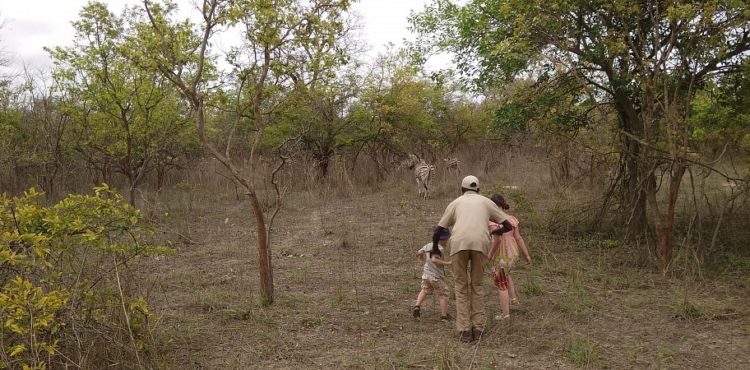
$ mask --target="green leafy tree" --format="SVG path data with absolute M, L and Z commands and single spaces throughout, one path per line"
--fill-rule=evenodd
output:
M 77 141 L 75 145 L 89 163 L 99 168 L 104 180 L 109 181 L 111 168 L 125 176 L 128 182 L 130 203 L 134 204 L 136 190 L 148 173 L 190 148 L 192 127 L 184 116 L 178 94 L 160 73 L 140 68 L 129 60 L 128 53 L 136 46 L 125 37 L 129 31 L 122 19 L 109 11 L 104 3 L 91 2 L 81 10 L 79 20 L 73 23 L 76 33 L 74 46 L 66 48 L 59 47 L 49 51 L 56 65 L 54 76 L 60 90 L 69 96 L 63 109 L 73 120 Z
M 34 139 L 30 134 L 31 129 L 23 120 L 24 107 L 23 87 L 15 86 L 13 77 L 2 74 L 0 78 L 0 170 L 2 174 L 0 182 L 3 188 L 21 190 L 22 186 L 22 180 L 24 176 L 34 164 L 33 152 L 27 150 L 34 144 Z M 8 65 L 10 60 L 6 58 L 4 50 L 0 49 L 0 67 Z
M 593 99 L 607 101 L 617 114 L 618 124 L 615 130 L 622 142 L 623 177 L 628 213 L 627 221 L 634 236 L 647 230 L 649 210 L 655 224 L 657 251 L 662 268 L 668 267 L 673 253 L 673 221 L 682 178 L 691 162 L 688 119 L 695 92 L 713 76 L 734 70 L 750 49 L 750 14 L 744 1 L 721 0 L 703 1 L 554 1 L 476 0 L 460 5 L 450 0 L 437 0 L 411 20 L 422 36 L 421 44 L 454 51 L 460 69 L 474 78 L 478 85 L 497 85 L 519 75 L 545 77 L 544 71 L 569 75 L 579 81 L 582 89 L 588 89 Z M 657 191 L 661 182 L 665 182 L 664 201 L 659 201 Z M 657 176 L 657 170 L 662 170 L 665 176 Z
M 690 121 L 692 127 L 691 140 L 706 151 L 713 149 L 719 149 L 716 154 L 720 154 L 728 148 L 739 151 L 745 156 L 750 155 L 750 60 L 746 60 L 738 72 L 726 75 L 714 83 L 709 84 L 697 94 L 696 98 L 693 102 L 693 114 Z
M 589 96 L 573 76 L 564 74 L 548 79 L 542 78 L 535 81 L 524 79 L 518 79 L 509 84 L 501 91 L 491 96 L 488 102 L 496 107 L 488 129 L 488 135 L 492 138 L 506 141 L 512 137 L 517 139 L 526 137 L 541 141 L 549 159 L 550 177 L 554 186 L 567 187 L 585 175 L 591 176 L 594 169 L 600 161 L 607 161 L 608 154 L 617 143 L 612 140 L 613 135 L 607 131 L 613 128 L 614 112 L 606 105 Z
M 690 139 L 691 145 L 710 157 L 712 163 L 731 162 L 733 166 L 721 166 L 727 180 L 724 188 L 728 191 L 722 205 L 718 205 L 718 216 L 716 217 L 710 244 L 698 251 L 705 257 L 710 253 L 716 251 L 715 246 L 724 235 L 733 237 L 732 233 L 719 233 L 727 216 L 732 214 L 739 199 L 746 199 L 750 189 L 750 175 L 745 166 L 750 158 L 750 60 L 746 60 L 738 73 L 727 74 L 697 93 L 692 105 L 693 115 L 689 118 L 692 132 Z M 700 182 L 703 187 L 710 172 L 704 171 Z M 705 198 L 709 208 L 714 208 L 708 198 Z M 743 243 L 733 243 L 739 245 Z
M 305 152 L 311 155 L 318 172 L 318 177 L 325 178 L 328 174 L 329 168 L 334 157 L 347 151 L 363 139 L 349 110 L 353 102 L 357 98 L 361 84 L 361 79 L 351 70 L 340 77 L 316 84 L 307 89 L 302 90 L 292 101 L 287 111 L 286 117 L 292 130 L 291 134 L 298 135 Z M 270 129 L 276 129 L 275 125 Z
M 24 149 L 29 142 L 27 132 L 23 126 L 22 116 L 22 112 L 19 108 L 14 89 L 0 86 L 0 96 L 2 99 L 0 102 L 0 163 L 5 173 L 3 177 L 2 183 L 9 188 L 13 187 L 17 189 L 20 187 L 20 181 L 25 168 L 29 162 L 24 153 Z
M 393 162 L 392 157 L 403 157 L 408 153 L 415 153 L 422 157 L 431 157 L 442 144 L 442 125 L 446 123 L 450 104 L 446 98 L 447 91 L 423 74 L 420 67 L 414 65 L 404 52 L 382 55 L 374 62 L 370 73 L 366 76 L 358 104 L 353 108 L 363 137 L 370 138 L 367 142 L 374 161 L 381 164 L 385 170 Z

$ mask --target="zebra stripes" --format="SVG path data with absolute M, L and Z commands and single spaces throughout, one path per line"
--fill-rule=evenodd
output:
M 448 172 L 451 172 L 460 173 L 460 165 L 461 163 L 459 159 L 455 157 L 451 157 L 453 158 L 444 158 L 443 160 L 445 163 L 445 167 Z
M 427 199 L 432 177 L 435 170 L 435 166 L 427 163 L 427 162 L 413 154 L 409 154 L 405 164 L 409 169 L 413 169 L 415 178 L 418 186 L 418 194 L 425 199 Z

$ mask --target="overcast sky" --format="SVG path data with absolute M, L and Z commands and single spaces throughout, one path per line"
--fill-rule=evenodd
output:
M 0 20 L 5 23 L 0 32 L 0 48 L 6 56 L 11 58 L 15 69 L 20 69 L 23 63 L 47 70 L 51 63 L 43 47 L 65 46 L 70 44 L 74 33 L 71 22 L 77 19 L 80 10 L 89 0 L 0 0 Z M 404 38 L 412 38 L 407 29 L 407 17 L 411 10 L 420 10 L 431 0 L 361 0 L 354 3 L 354 10 L 361 15 L 363 24 L 362 37 L 372 48 L 368 55 L 373 56 L 386 50 L 386 45 L 390 42 L 397 46 L 401 45 Z M 127 5 L 139 4 L 141 0 L 103 0 L 116 15 Z M 184 13 L 191 7 L 191 0 L 176 0 Z

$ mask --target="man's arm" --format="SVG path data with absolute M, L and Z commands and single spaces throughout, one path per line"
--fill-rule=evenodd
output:
M 502 227 L 499 227 L 492 231 L 491 234 L 496 235 L 500 235 L 513 230 L 513 227 L 511 223 L 507 220 L 503 220 L 501 223 Z

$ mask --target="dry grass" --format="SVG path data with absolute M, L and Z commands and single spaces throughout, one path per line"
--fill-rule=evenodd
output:
M 452 325 L 439 322 L 436 302 L 428 298 L 421 320 L 412 319 L 409 309 L 418 293 L 421 270 L 413 252 L 430 240 L 431 230 L 448 202 L 458 195 L 457 179 L 438 178 L 429 201 L 419 200 L 410 178 L 398 179 L 359 191 L 343 182 L 317 190 L 290 192 L 277 222 L 272 245 L 276 303 L 264 308 L 259 303 L 253 227 L 248 206 L 237 199 L 231 186 L 219 185 L 208 192 L 203 186 L 174 187 L 163 192 L 160 200 L 151 204 L 166 238 L 174 240 L 178 253 L 163 260 L 150 262 L 153 310 L 161 317 L 162 358 L 159 368 L 427 368 L 431 369 L 556 368 L 750 368 L 750 305 L 748 280 L 703 280 L 666 277 L 647 268 L 626 263 L 633 250 L 617 241 L 575 237 L 566 232 L 550 233 L 550 205 L 574 194 L 547 194 L 539 169 L 530 164 L 514 175 L 494 173 L 480 177 L 486 189 L 519 186 L 512 199 L 535 263 L 521 266 L 513 273 L 523 304 L 512 311 L 512 320 L 501 324 L 489 321 L 486 335 L 478 344 L 460 344 Z M 494 288 L 486 279 L 488 317 L 493 317 L 499 309 Z

